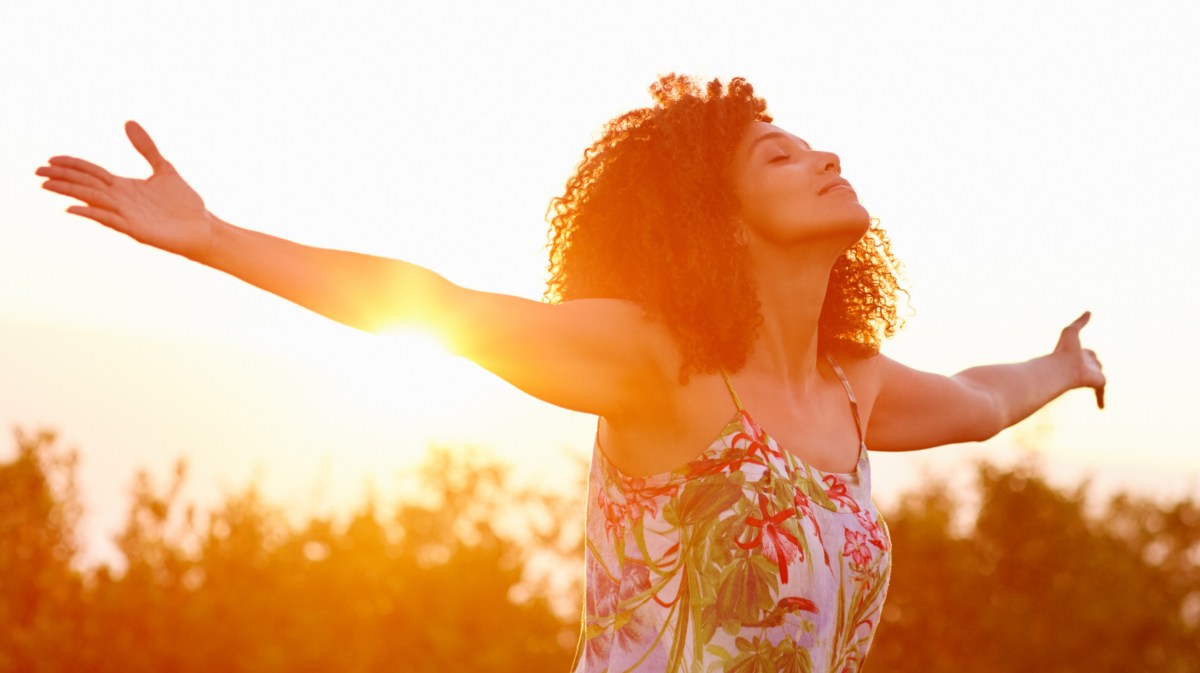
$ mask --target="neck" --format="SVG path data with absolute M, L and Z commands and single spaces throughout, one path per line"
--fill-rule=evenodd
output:
M 806 387 L 816 382 L 818 358 L 818 324 L 827 289 L 830 271 L 842 249 L 831 251 L 814 246 L 797 249 L 783 249 L 771 246 L 751 246 L 751 262 L 763 321 L 744 368 L 753 373 L 764 375 L 793 389 Z

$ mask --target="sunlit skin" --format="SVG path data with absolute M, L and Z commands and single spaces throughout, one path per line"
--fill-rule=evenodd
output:
M 153 170 L 149 179 L 123 178 L 82 159 L 57 155 L 37 171 L 46 189 L 81 201 L 67 210 L 153 246 L 218 269 L 339 322 L 373 333 L 411 324 L 436 333 L 450 348 L 545 402 L 600 416 L 599 439 L 610 460 L 631 475 L 648 475 L 679 466 L 703 451 L 735 412 L 719 374 L 696 375 L 680 382 L 681 353 L 666 327 L 647 318 L 637 305 L 618 299 L 587 299 L 554 305 L 459 287 L 425 268 L 393 259 L 307 246 L 229 224 L 211 213 L 137 123 L 129 122 L 125 132 Z M 849 472 L 857 461 L 858 439 L 841 385 L 817 352 L 817 324 L 831 268 L 838 255 L 862 236 L 870 219 L 849 183 L 842 178 L 839 159 L 770 124 L 755 122 L 747 128 L 731 162 L 730 180 L 740 202 L 744 244 L 749 248 L 763 321 L 745 366 L 732 379 L 746 406 L 780 445 L 819 469 Z M 1105 378 L 1094 352 L 1081 347 L 1079 333 L 1090 317 L 1085 313 L 1065 328 L 1052 352 L 1021 363 L 975 367 L 950 377 L 917 371 L 881 355 L 841 360 L 857 396 L 868 446 L 876 450 L 910 450 L 991 437 L 1072 388 L 1093 388 L 1102 407 Z

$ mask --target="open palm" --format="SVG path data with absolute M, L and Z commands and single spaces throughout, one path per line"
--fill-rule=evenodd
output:
M 68 207 L 67 212 L 85 217 L 128 235 L 140 242 L 195 259 L 201 257 L 208 250 L 213 219 L 206 210 L 202 199 L 182 178 L 158 150 L 151 138 L 141 126 L 131 121 L 124 127 L 132 144 L 149 163 L 153 172 L 149 178 L 139 179 L 116 176 L 99 166 L 75 157 L 57 156 L 35 172 L 47 179 L 42 188 L 79 200 L 85 204 Z

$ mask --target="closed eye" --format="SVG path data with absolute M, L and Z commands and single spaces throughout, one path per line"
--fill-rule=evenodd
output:
M 770 159 L 768 163 L 779 163 L 785 161 L 790 160 L 791 156 L 787 154 L 782 154 L 784 155 L 779 155 L 774 157 Z

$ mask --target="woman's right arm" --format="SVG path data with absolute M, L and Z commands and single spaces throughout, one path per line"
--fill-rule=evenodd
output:
M 47 179 L 44 188 L 84 202 L 67 211 L 99 222 L 138 241 L 198 261 L 339 322 L 371 332 L 411 324 L 430 329 L 456 353 L 476 362 L 529 394 L 562 407 L 616 418 L 640 407 L 649 392 L 673 380 L 674 348 L 667 332 L 644 317 L 642 310 L 628 302 L 603 299 L 577 301 L 554 305 L 459 287 L 428 269 L 394 259 L 308 246 L 228 224 L 207 211 L 201 199 L 159 152 L 146 132 L 132 121 L 125 126 L 131 141 L 154 169 L 150 178 L 143 180 L 115 176 L 99 166 L 71 157 L 56 157 L 36 172 Z

